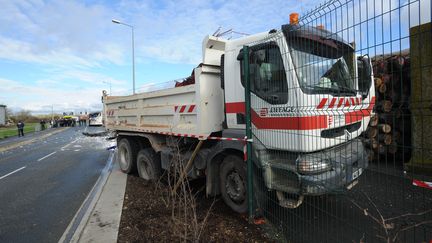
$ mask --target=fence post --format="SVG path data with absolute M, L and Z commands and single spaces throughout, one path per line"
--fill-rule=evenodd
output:
M 251 112 L 250 93 L 249 70 L 249 46 L 243 46 L 243 64 L 245 88 L 245 106 L 246 128 L 246 143 L 247 175 L 247 179 L 248 185 L 247 183 L 248 199 L 248 208 L 249 222 L 252 222 L 254 209 L 253 206 L 253 200 L 254 196 L 253 187 L 253 175 L 252 170 L 253 170 L 251 154 L 252 145 L 251 142 L 252 135 L 251 126 Z

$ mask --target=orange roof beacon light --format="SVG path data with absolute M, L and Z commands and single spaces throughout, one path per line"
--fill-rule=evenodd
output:
M 291 13 L 290 16 L 290 24 L 293 25 L 297 25 L 299 22 L 299 14 L 297 13 Z

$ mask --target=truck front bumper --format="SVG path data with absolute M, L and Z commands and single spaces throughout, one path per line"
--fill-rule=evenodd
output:
M 341 145 L 323 151 L 307 154 L 308 156 L 312 155 L 315 158 L 321 158 L 331 163 L 331 169 L 327 171 L 314 174 L 303 174 L 299 173 L 293 163 L 282 159 L 278 159 L 268 162 L 263 171 L 266 186 L 270 189 L 301 195 L 320 195 L 341 192 L 351 188 L 357 181 L 357 179 L 368 166 L 367 154 L 360 139 L 355 139 Z

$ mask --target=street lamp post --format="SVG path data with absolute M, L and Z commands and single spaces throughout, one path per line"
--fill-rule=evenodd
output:
M 102 81 L 103 83 L 108 84 L 109 84 L 109 88 L 110 88 L 109 94 L 112 95 L 112 90 L 111 92 L 112 88 L 111 90 L 112 86 L 112 85 L 111 81 L 107 82 L 108 81 Z
M 134 49 L 134 27 L 131 25 L 127 24 L 115 19 L 112 19 L 112 22 L 116 24 L 120 24 L 131 28 L 132 32 L 132 60 L 133 72 L 132 70 L 133 78 L 133 94 L 135 94 L 135 72 Z
M 54 121 L 53 108 L 53 103 L 52 105 L 52 112 L 51 116 L 52 114 L 51 118 L 52 118 L 50 123 L 52 127 L 54 125 Z

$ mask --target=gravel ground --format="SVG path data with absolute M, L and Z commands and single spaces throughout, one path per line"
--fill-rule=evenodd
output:
M 167 186 L 161 186 L 157 188 L 154 184 L 147 183 L 139 177 L 131 175 L 128 178 L 124 203 L 119 232 L 118 242 L 177 242 L 184 241 L 179 235 L 171 216 L 171 208 L 166 206 L 163 199 L 168 191 Z M 196 209 L 198 221 L 202 221 L 204 219 L 211 208 L 209 216 L 201 235 L 199 239 L 200 242 L 275 242 L 265 235 L 261 227 L 247 222 L 247 216 L 235 213 L 223 203 L 222 199 L 218 198 L 206 198 L 202 192 L 197 192 L 197 205 Z M 199 186 L 190 185 L 193 189 Z M 187 242 L 194 241 L 188 238 Z

